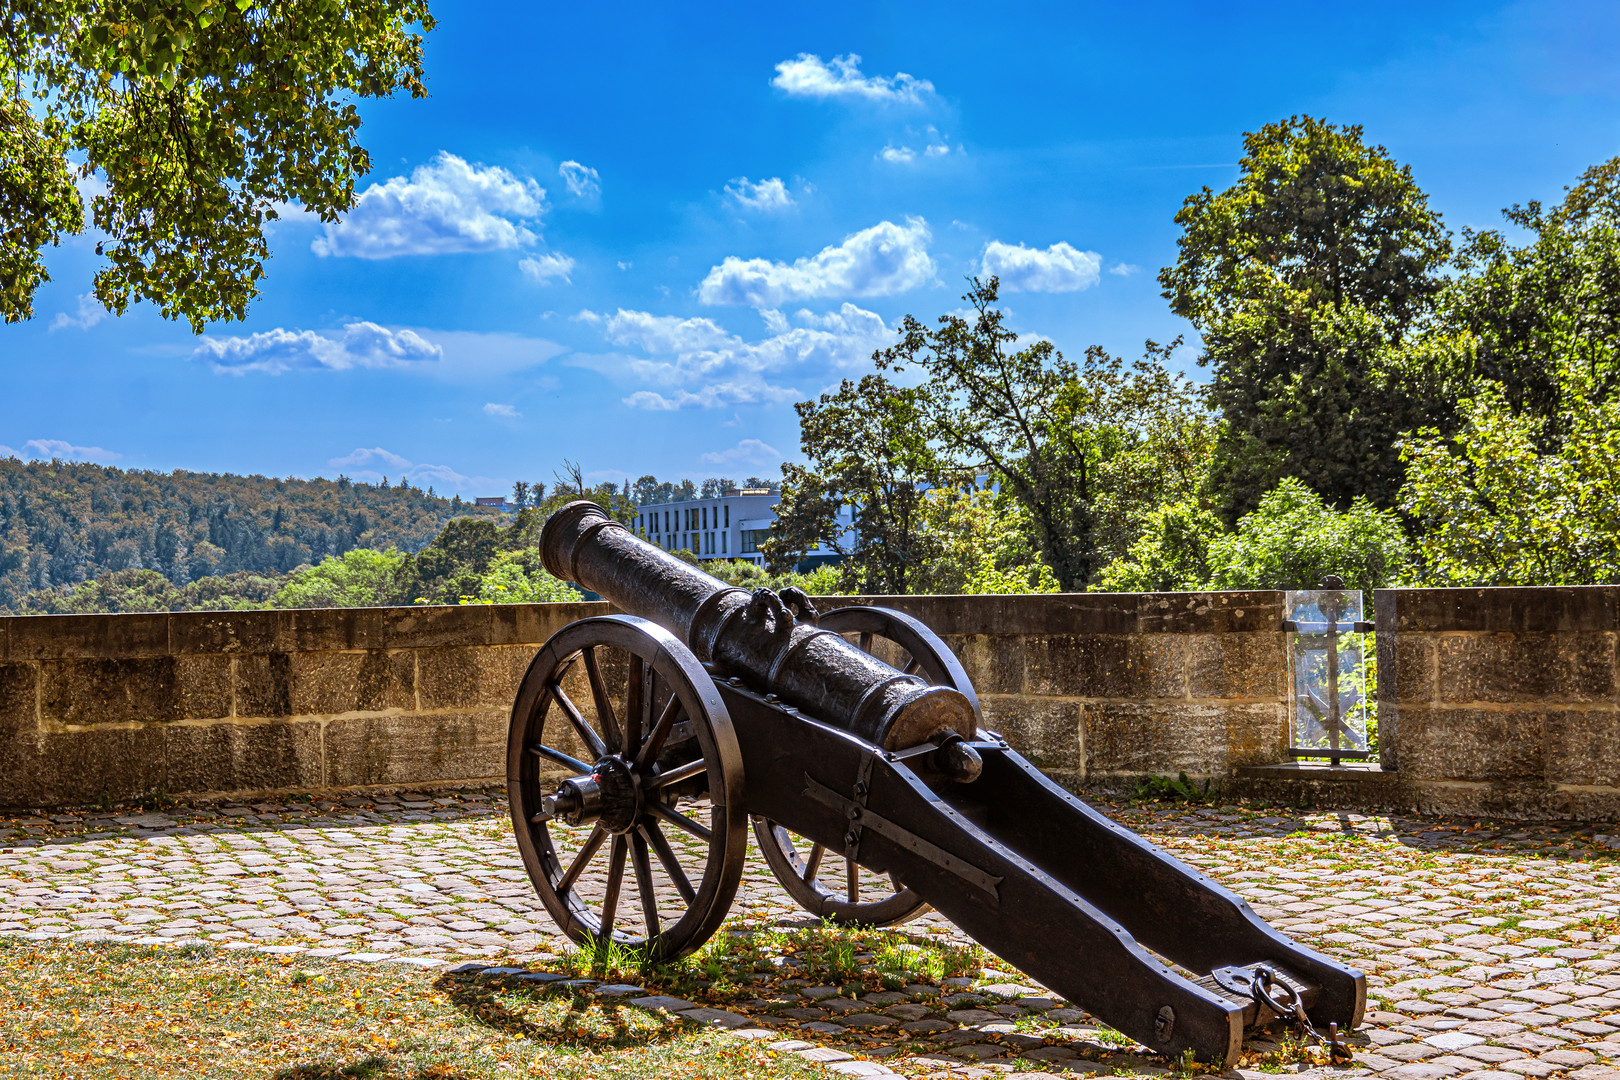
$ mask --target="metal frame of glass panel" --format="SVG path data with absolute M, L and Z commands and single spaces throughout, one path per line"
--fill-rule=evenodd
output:
M 1289 756 L 1293 758 L 1328 758 L 1333 766 L 1345 759 L 1360 760 L 1370 757 L 1366 730 L 1368 711 L 1365 690 L 1364 633 L 1373 629 L 1373 623 L 1362 620 L 1362 593 L 1358 590 L 1324 589 L 1286 592 L 1284 630 L 1288 632 L 1290 661 Z

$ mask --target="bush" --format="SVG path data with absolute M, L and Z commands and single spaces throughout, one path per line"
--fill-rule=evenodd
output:
M 316 608 L 384 606 L 399 602 L 400 577 L 407 558 L 392 547 L 384 550 L 353 549 L 340 556 L 328 556 L 317 565 L 298 568 L 271 601 L 271 606 L 278 608 Z
M 1327 575 L 1340 575 L 1348 589 L 1372 590 L 1394 583 L 1407 568 L 1408 552 L 1400 521 L 1393 511 L 1379 510 L 1359 495 L 1345 511 L 1335 511 L 1301 481 L 1287 477 L 1262 498 L 1256 510 L 1240 519 L 1235 532 L 1215 537 L 1209 544 L 1210 587 L 1218 589 L 1316 589 Z

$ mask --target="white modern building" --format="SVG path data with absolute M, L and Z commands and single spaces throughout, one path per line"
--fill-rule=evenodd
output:
M 776 518 L 775 507 L 779 496 L 766 489 L 741 489 L 716 497 L 647 505 L 638 508 L 637 530 L 649 541 L 670 551 L 690 550 L 701 559 L 741 559 L 758 563 L 764 562 L 758 545 L 767 538 Z M 799 565 L 802 569 L 838 560 L 835 552 L 819 549 L 808 552 Z M 848 527 L 850 510 L 847 506 L 840 509 L 840 523 Z

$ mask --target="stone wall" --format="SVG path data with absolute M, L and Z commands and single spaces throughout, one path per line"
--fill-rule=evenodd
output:
M 1236 795 L 1334 806 L 1604 820 L 1620 818 L 1620 588 L 1392 590 L 1377 593 L 1381 762 L 1335 769 L 1290 763 L 1286 756 L 1287 665 L 1281 592 L 863 598 L 905 610 L 934 628 L 961 657 L 992 726 L 1056 779 L 1075 787 L 1119 787 L 1144 774 L 1218 778 Z M 604 603 L 554 605 L 0 618 L 0 806 L 51 806 L 134 799 L 160 791 L 177 796 L 481 782 L 500 777 L 508 708 L 525 667 L 546 637 L 575 619 L 612 610 Z M 834 597 L 823 608 L 857 601 Z
M 171 796 L 441 784 L 500 777 L 507 713 L 524 668 L 545 638 L 574 619 L 611 610 L 605 603 L 258 612 L 13 617 L 0 619 L 0 806 L 50 806 L 133 799 L 161 791 Z M 1226 776 L 1239 764 L 1281 761 L 1286 733 L 1281 593 L 1223 594 L 878 598 L 924 619 L 959 652 L 981 695 L 988 721 L 1052 774 L 1073 784 L 1148 773 Z
M 1387 590 L 1375 594 L 1380 655 L 1379 720 L 1387 737 L 1382 765 L 1395 771 L 1405 789 L 1401 802 L 1437 811 L 1602 820 L 1620 816 L 1620 679 L 1617 675 L 1617 639 L 1620 633 L 1620 589 L 1607 587 Z

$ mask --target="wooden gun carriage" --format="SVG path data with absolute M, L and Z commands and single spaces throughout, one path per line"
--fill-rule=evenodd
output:
M 890 925 L 933 907 L 997 956 L 1151 1049 L 1219 1065 L 1235 1064 L 1246 1026 L 1288 1009 L 1318 1026 L 1356 1026 L 1365 1005 L 1365 976 L 1278 934 L 1234 894 L 1099 813 L 1040 773 L 995 733 L 985 730 L 974 690 L 955 656 L 926 626 L 899 611 L 850 606 L 819 615 L 802 593 L 732 588 L 637 537 L 593 503 L 581 501 L 559 509 L 543 527 L 542 557 L 548 572 L 596 591 L 627 614 L 579 620 L 543 645 L 521 683 L 511 717 L 507 771 L 511 813 L 523 861 L 545 905 L 564 932 L 583 945 L 613 942 L 659 961 L 691 952 L 717 931 L 740 887 L 750 822 L 775 879 L 812 914 L 854 924 Z M 628 869 L 639 910 L 624 903 Z

